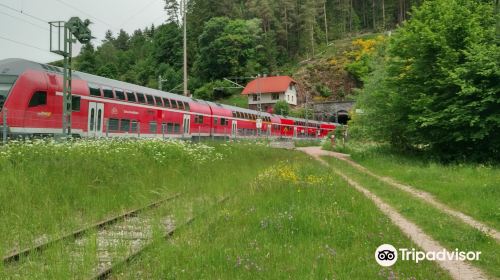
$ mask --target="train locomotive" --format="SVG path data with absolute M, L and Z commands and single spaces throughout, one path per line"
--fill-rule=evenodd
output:
M 337 127 L 332 123 L 288 117 L 231 106 L 192 98 L 76 71 L 72 73 L 72 137 L 145 137 L 190 139 L 196 137 L 254 138 L 258 137 L 305 138 L 323 138 Z M 48 136 L 60 134 L 62 130 L 63 75 L 62 68 L 20 59 L 0 60 L 0 127 L 6 126 L 9 137 L 38 136 Z

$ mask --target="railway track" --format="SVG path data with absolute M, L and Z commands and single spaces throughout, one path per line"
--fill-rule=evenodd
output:
M 150 243 L 138 249 L 133 251 L 127 256 L 120 261 L 106 268 L 101 270 L 90 279 L 100 280 L 107 279 L 112 275 L 112 273 L 132 260 L 146 250 L 153 246 L 153 243 Z M 164 237 L 167 238 L 173 235 L 177 230 L 192 223 L 197 217 L 191 217 L 181 225 L 172 227 L 165 232 Z M 230 198 L 227 196 L 217 201 L 216 205 L 222 204 Z
M 34 246 L 20 250 L 11 251 L 10 253 L 2 258 L 5 266 L 19 261 L 22 257 L 26 257 L 36 252 L 39 253 L 50 247 L 57 243 L 80 238 L 91 231 L 104 229 L 113 225 L 119 222 L 138 215 L 140 213 L 150 209 L 155 208 L 164 203 L 175 199 L 182 195 L 178 193 L 174 195 L 163 199 L 158 200 L 143 207 L 128 211 L 119 215 L 111 217 L 86 227 L 58 237 L 40 243 Z
M 58 250 L 56 254 L 70 258 L 70 270 L 73 275 L 80 275 L 76 278 L 88 279 L 107 279 L 116 270 L 152 246 L 157 228 L 161 229 L 162 238 L 172 236 L 174 232 L 194 221 L 197 217 L 192 217 L 178 226 L 171 216 L 161 214 L 155 216 L 152 210 L 182 195 L 177 193 L 176 195 L 157 201 L 146 206 L 105 220 L 85 228 L 27 249 L 14 252 L 3 258 L 4 264 L 14 268 L 13 272 L 24 270 L 19 262 L 24 257 L 28 257 L 36 252 L 41 253 L 61 242 L 62 253 Z M 28 265 L 34 266 L 37 270 L 47 265 L 44 258 L 27 261 Z M 221 204 L 230 197 L 225 197 L 214 204 Z M 81 265 L 90 258 L 90 265 Z

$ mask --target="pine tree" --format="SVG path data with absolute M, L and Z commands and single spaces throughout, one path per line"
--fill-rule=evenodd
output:
M 174 23 L 178 25 L 179 25 L 180 21 L 179 18 L 180 12 L 180 8 L 179 4 L 177 0 L 165 0 L 165 4 L 164 8 L 167 13 L 167 23 Z

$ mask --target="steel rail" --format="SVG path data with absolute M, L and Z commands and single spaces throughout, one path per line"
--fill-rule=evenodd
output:
M 3 257 L 4 264 L 7 264 L 18 261 L 22 258 L 21 257 L 29 255 L 35 251 L 40 252 L 49 247 L 53 244 L 64 241 L 80 237 L 91 230 L 96 229 L 101 229 L 116 223 L 123 220 L 128 217 L 134 216 L 139 213 L 146 210 L 157 207 L 161 204 L 179 197 L 182 193 L 178 193 L 174 195 L 163 199 L 161 199 L 144 207 L 138 208 L 121 214 L 104 220 L 84 228 L 51 240 L 45 242 L 36 246 L 13 252 L 8 255 Z
M 108 279 L 117 268 L 122 267 L 131 261 L 138 256 L 143 252 L 150 248 L 154 246 L 154 242 L 152 242 L 135 251 L 122 260 L 112 265 L 108 268 L 97 273 L 97 274 L 89 279 L 100 280 Z M 179 226 L 173 228 L 169 230 L 165 233 L 164 237 L 167 238 L 171 237 L 176 231 L 192 223 L 197 217 L 191 217 L 185 222 Z M 227 196 L 218 201 L 214 206 L 220 205 L 226 201 L 231 197 Z M 206 213 L 209 210 L 205 210 L 202 214 Z

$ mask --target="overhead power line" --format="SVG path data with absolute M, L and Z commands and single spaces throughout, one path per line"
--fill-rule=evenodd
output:
M 65 2 L 61 0 L 54 0 L 68 7 L 86 15 L 92 19 L 93 19 L 103 24 L 109 29 L 120 29 L 108 23 L 106 21 L 102 20 L 87 12 L 86 12 L 79 8 Z
M 45 31 L 49 31 L 48 25 L 43 27 L 41 25 L 35 24 L 29 21 L 24 19 L 24 18 L 17 17 L 4 12 L 0 11 L 0 13 L 15 19 L 22 21 L 40 29 Z
M 151 1 L 138 11 L 133 13 L 133 15 L 129 17 L 121 23 L 120 22 L 120 26 L 124 26 L 125 23 L 130 23 L 131 20 L 140 14 L 150 6 L 156 2 L 158 2 L 158 0 L 153 0 Z
M 34 19 L 43 23 L 47 23 L 49 22 L 45 20 L 38 17 L 25 12 L 21 10 L 16 9 L 1 3 L 0 2 L 0 6 L 4 7 L 8 9 L 19 13 Z
M 14 43 L 28 47 L 42 51 L 47 53 L 51 53 L 46 49 L 44 49 L 30 44 L 14 40 L 6 37 L 0 36 L 0 40 L 1 39 Z

